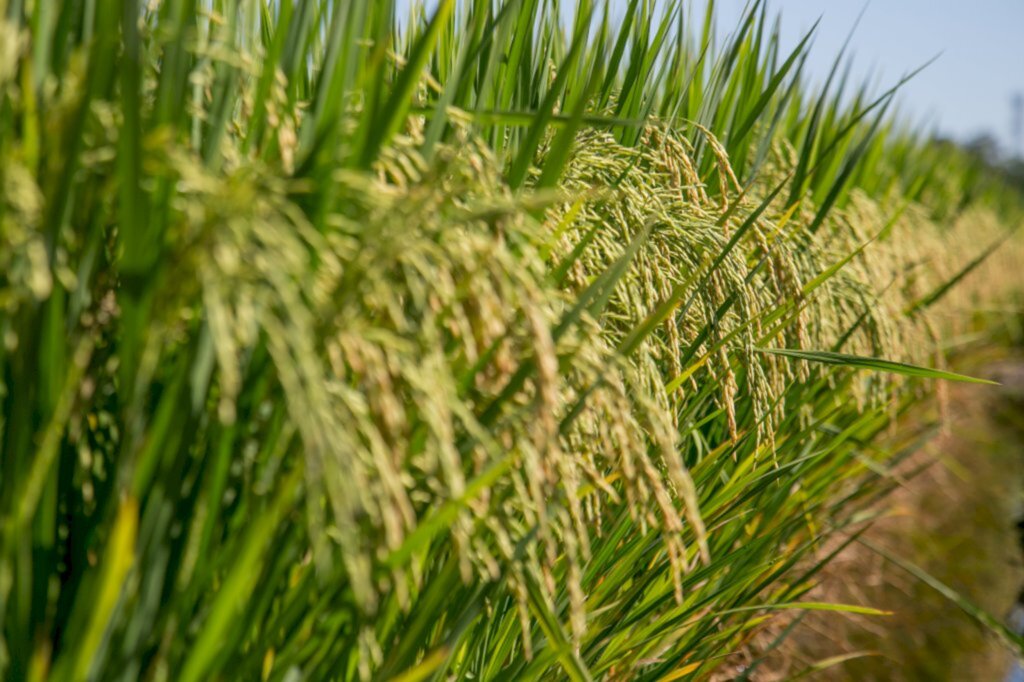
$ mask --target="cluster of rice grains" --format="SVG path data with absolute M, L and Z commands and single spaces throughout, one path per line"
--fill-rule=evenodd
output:
M 927 283 L 897 281 L 915 254 L 903 244 L 873 243 L 879 229 L 896 235 L 912 229 L 920 249 L 950 238 L 918 215 L 886 223 L 880 207 L 861 195 L 810 234 L 811 211 L 757 210 L 762 198 L 740 189 L 720 152 L 721 201 L 707 198 L 681 137 L 652 126 L 636 148 L 621 147 L 609 135 L 589 131 L 578 140 L 558 194 L 514 195 L 505 189 L 488 150 L 470 140 L 441 150 L 428 165 L 416 152 L 416 135 L 386 151 L 374 176 L 339 171 L 332 181 L 325 231 L 315 232 L 286 200 L 288 188 L 254 184 L 239 199 L 232 179 L 194 184 L 215 214 L 194 218 L 209 234 L 179 241 L 199 245 L 213 257 L 201 264 L 203 295 L 220 369 L 221 419 L 232 420 L 239 373 L 233 363 L 264 334 L 304 456 L 313 557 L 340 557 L 365 620 L 362 669 L 366 675 L 381 661 L 380 595 L 391 595 L 404 610 L 445 548 L 444 523 L 461 580 L 504 583 L 515 597 L 525 657 L 531 658 L 531 590 L 555 612 L 566 598 L 572 639 L 578 648 L 587 636 L 587 607 L 595 584 L 583 576 L 597 542 L 605 553 L 622 540 L 604 537 L 607 516 L 628 518 L 663 547 L 672 601 L 683 605 L 684 579 L 697 564 L 728 567 L 729 543 L 720 543 L 713 562 L 700 503 L 716 496 L 716 479 L 788 466 L 816 442 L 811 424 L 824 409 L 835 422 L 858 416 L 866 404 L 898 406 L 893 375 L 864 374 L 843 386 L 859 399 L 851 404 L 840 389 L 825 405 L 807 406 L 790 389 L 812 377 L 808 364 L 761 352 L 764 347 L 825 348 L 908 361 L 935 360 L 925 316 L 907 317 L 904 311 Z M 780 548 L 795 541 L 806 528 L 773 538 Z M 687 591 L 713 590 L 705 577 L 688 581 Z M 636 330 L 654 315 L 658 326 L 637 340 Z M 704 472 L 699 496 L 688 468 L 697 466 Z
M 187 220 L 195 232 L 175 239 L 189 250 L 174 259 L 186 269 L 198 268 L 219 371 L 220 418 L 231 424 L 242 371 L 238 364 L 263 337 L 288 402 L 288 425 L 302 440 L 312 527 L 309 535 L 320 552 L 339 554 L 352 581 L 353 593 L 371 621 L 379 608 L 378 592 L 394 593 L 407 606 L 407 591 L 419 584 L 424 554 L 408 550 L 426 511 L 445 503 L 457 509 L 447 521 L 463 579 L 497 580 L 507 565 L 528 634 L 527 583 L 534 580 L 549 601 L 557 598 L 555 568 L 565 556 L 574 635 L 582 636 L 585 625 L 579 566 L 590 554 L 590 530 L 605 499 L 625 498 L 638 523 L 661 529 L 677 570 L 683 571 L 704 539 L 691 482 L 678 459 L 677 439 L 662 401 L 631 383 L 634 374 L 612 350 L 594 319 L 584 316 L 573 325 L 560 324 L 575 302 L 552 282 L 543 254 L 551 251 L 550 235 L 503 186 L 487 151 L 468 141 L 458 153 L 446 149 L 428 166 L 413 151 L 396 145 L 379 165 L 378 177 L 340 172 L 332 183 L 327 232 L 316 232 L 286 199 L 288 187 L 260 177 L 203 177 L 196 167 L 182 173 L 183 205 L 198 211 Z M 697 531 L 684 536 L 682 517 L 690 518 Z M 394 563 L 394 572 L 374 571 Z M 608 482 L 614 472 L 623 485 Z

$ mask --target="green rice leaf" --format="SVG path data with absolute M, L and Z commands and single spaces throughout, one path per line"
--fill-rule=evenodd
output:
M 992 385 L 998 385 L 997 382 L 930 368 L 876 358 L 852 355 L 827 351 L 809 351 L 793 349 L 767 348 L 758 348 L 757 351 L 794 359 L 831 365 L 924 378 Z

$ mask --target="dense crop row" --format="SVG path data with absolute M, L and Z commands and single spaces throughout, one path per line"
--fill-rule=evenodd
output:
M 852 523 L 888 487 L 887 466 L 910 452 L 931 427 L 892 424 L 942 377 L 944 335 L 989 332 L 969 310 L 1008 301 L 1021 248 L 1004 229 L 1020 205 L 966 157 L 906 134 L 888 115 L 895 91 L 854 90 L 838 57 L 828 81 L 814 88 L 801 76 L 809 37 L 788 54 L 759 2 L 726 40 L 713 39 L 713 16 L 693 17 L 677 4 L 451 0 L 401 15 L 389 1 L 68 0 L 65 4 L 3 0 L 0 4 L 0 368 L 1 676 L 7 679 L 705 679 L 779 609 L 845 607 L 798 603 L 822 562 L 821 543 Z

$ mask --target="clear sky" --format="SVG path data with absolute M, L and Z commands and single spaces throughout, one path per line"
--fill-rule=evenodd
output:
M 859 14 L 865 12 L 851 42 L 854 60 L 853 75 L 863 78 L 879 77 L 886 86 L 941 53 L 936 61 L 906 85 L 899 99 L 901 111 L 913 121 L 928 124 L 941 133 L 963 140 L 983 132 L 991 133 L 1008 149 L 1011 144 L 1011 99 L 1014 93 L 1024 94 L 1024 0 L 795 0 L 767 0 L 769 13 L 782 13 L 782 34 L 787 45 L 795 45 L 818 18 L 822 19 L 808 64 L 809 74 L 823 80 Z M 717 0 L 719 26 L 724 30 L 734 28 L 747 0 Z M 699 11 L 705 0 L 691 1 L 692 11 Z

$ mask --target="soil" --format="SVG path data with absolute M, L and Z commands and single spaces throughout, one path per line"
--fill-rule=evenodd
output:
M 817 680 L 965 681 L 1004 681 L 1014 658 L 997 638 L 936 591 L 867 547 L 872 545 L 910 561 L 996 617 L 1005 621 L 1024 587 L 1024 565 L 1019 524 L 1024 517 L 1024 359 L 995 361 L 973 371 L 976 376 L 987 376 L 1004 384 L 997 388 L 965 384 L 946 385 L 944 432 L 899 467 L 898 473 L 907 480 L 884 502 L 887 512 L 864 533 L 865 543 L 854 542 L 827 568 L 808 600 L 869 606 L 893 612 L 885 617 L 806 612 L 780 647 L 771 645 L 785 626 L 784 622 L 761 636 L 748 654 L 748 661 L 764 658 L 745 679 L 767 682 L 806 676 Z

